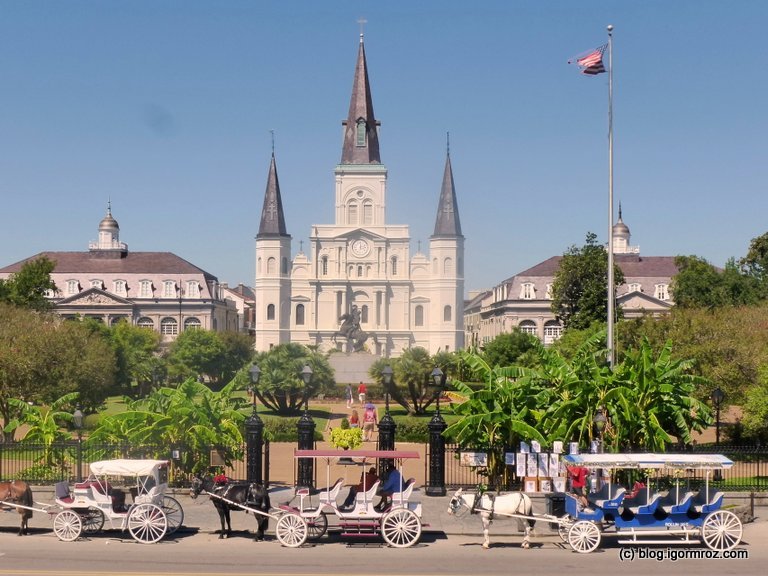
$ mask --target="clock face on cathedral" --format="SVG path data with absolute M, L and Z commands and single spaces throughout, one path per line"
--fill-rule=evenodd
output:
M 351 246 L 351 250 L 354 255 L 359 257 L 363 257 L 367 255 L 369 251 L 369 247 L 368 242 L 362 239 L 359 239 L 352 242 Z

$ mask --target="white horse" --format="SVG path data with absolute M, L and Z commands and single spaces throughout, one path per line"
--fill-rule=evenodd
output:
M 525 549 L 530 548 L 530 538 L 535 522 L 533 518 L 533 506 L 529 496 L 521 492 L 517 492 L 495 496 L 487 493 L 464 493 L 460 487 L 453 496 L 449 504 L 448 513 L 458 516 L 460 510 L 463 506 L 473 513 L 479 513 L 482 519 L 484 540 L 482 545 L 484 549 L 488 549 L 490 545 L 489 534 L 489 527 L 493 519 L 494 514 L 517 518 L 524 521 L 524 537 L 521 547 Z

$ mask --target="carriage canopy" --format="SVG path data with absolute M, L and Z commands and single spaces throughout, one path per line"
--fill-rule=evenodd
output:
M 573 465 L 588 468 L 627 468 L 648 469 L 665 468 L 709 470 L 714 469 L 727 469 L 733 466 L 734 462 L 725 456 L 717 454 L 672 454 L 650 453 L 614 454 L 604 454 L 567 454 L 563 459 L 566 465 Z
M 135 476 L 154 476 L 157 469 L 168 466 L 168 461 L 163 460 L 114 459 L 114 460 L 97 461 L 90 464 L 90 470 L 92 474 L 97 475 L 120 476 L 137 477 Z

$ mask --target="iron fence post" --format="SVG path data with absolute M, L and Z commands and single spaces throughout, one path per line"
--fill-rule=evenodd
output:
M 263 451 L 263 436 L 264 424 L 254 408 L 253 412 L 249 418 L 245 421 L 246 437 L 246 452 L 247 456 L 246 469 L 246 477 L 249 482 L 253 482 L 262 483 L 263 479 L 262 457 Z
M 446 495 L 445 477 L 445 440 L 443 433 L 447 427 L 446 423 L 438 409 L 428 425 L 429 435 L 429 475 L 425 492 L 428 496 L 442 496 Z

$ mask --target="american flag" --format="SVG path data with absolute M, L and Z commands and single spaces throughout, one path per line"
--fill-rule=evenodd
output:
M 604 44 L 586 55 L 577 59 L 575 63 L 583 69 L 581 71 L 583 74 L 594 75 L 606 72 L 602 58 L 608 44 Z

